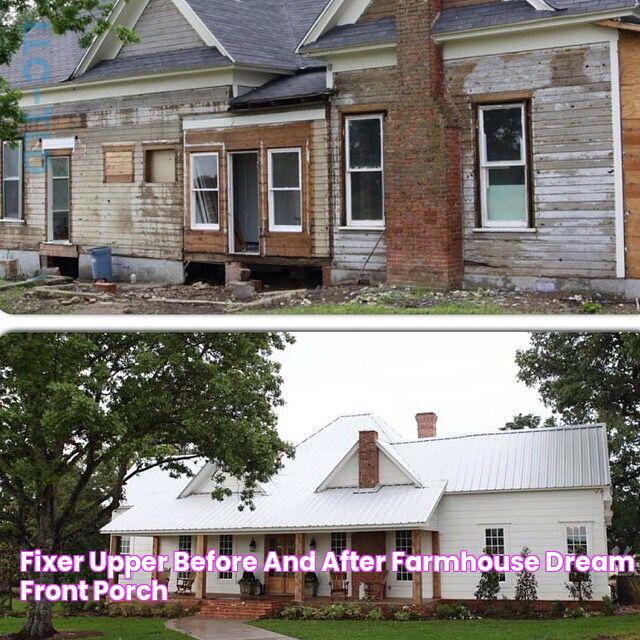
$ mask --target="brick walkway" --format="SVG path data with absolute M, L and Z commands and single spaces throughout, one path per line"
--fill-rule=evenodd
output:
M 167 622 L 167 628 L 189 635 L 197 640 L 290 640 L 285 636 L 275 633 L 250 627 L 243 622 L 226 620 L 217 620 L 202 618 L 186 618 Z

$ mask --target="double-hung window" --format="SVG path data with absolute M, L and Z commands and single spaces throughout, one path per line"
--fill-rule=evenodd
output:
M 131 554 L 132 547 L 131 542 L 131 537 L 120 537 L 120 555 L 127 555 Z
M 218 556 L 233 556 L 233 535 L 221 535 L 219 538 Z M 219 572 L 218 576 L 220 580 L 233 580 L 233 572 Z
M 346 177 L 346 214 L 348 226 L 372 227 L 383 227 L 385 222 L 384 197 L 384 152 L 383 148 L 384 130 L 384 115 L 376 115 L 348 116 L 345 121 Z
M 485 528 L 485 547 L 487 555 L 494 556 L 505 556 L 505 532 L 504 528 L 499 527 Z M 500 582 L 506 582 L 506 574 L 499 574 Z
M 14 220 L 18 221 L 22 219 L 22 191 L 23 169 L 23 152 L 22 141 L 14 143 L 4 142 L 2 148 L 2 218 L 6 220 Z
M 191 225 L 193 229 L 202 229 L 219 230 L 220 226 L 219 209 L 219 153 L 191 153 Z
M 269 169 L 269 227 L 271 231 L 288 232 L 302 232 L 302 166 L 301 149 L 295 149 L 272 149 L 268 151 Z
M 412 538 L 412 532 L 407 530 L 396 531 L 396 545 L 395 543 L 396 552 L 404 552 L 407 556 L 412 555 L 413 551 Z M 403 564 L 399 569 L 396 575 L 397 580 L 403 582 L 412 581 L 412 575 Z
M 479 145 L 480 201 L 482 226 L 488 228 L 525 228 L 529 226 L 530 215 L 527 137 L 527 109 L 525 103 L 481 106 L 479 110 Z
M 347 548 L 347 532 L 331 532 L 331 551 L 335 554 L 337 558 L 340 558 L 342 554 Z
M 586 555 L 588 552 L 587 527 L 584 525 L 570 525 L 566 527 L 567 550 L 569 555 Z
M 178 551 L 185 552 L 191 555 L 192 551 L 192 536 L 180 536 L 178 543 Z M 178 572 L 178 579 L 187 579 L 189 576 L 189 572 Z

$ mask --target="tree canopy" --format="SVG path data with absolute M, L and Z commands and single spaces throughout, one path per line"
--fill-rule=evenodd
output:
M 612 470 L 614 524 L 610 530 L 610 548 L 618 547 L 623 551 L 630 547 L 637 553 L 640 549 L 640 333 L 542 333 L 532 335 L 530 347 L 516 354 L 520 380 L 529 386 L 537 389 L 545 405 L 555 414 L 546 426 L 552 426 L 554 421 L 569 424 L 603 422 L 607 424 Z M 543 423 L 539 417 L 520 415 L 505 428 L 537 428 Z
M 282 457 L 294 452 L 277 434 L 275 408 L 282 403 L 279 366 L 271 357 L 274 351 L 284 349 L 289 338 L 276 334 L 18 334 L 0 338 L 0 533 L 25 548 L 40 549 L 47 553 L 60 553 L 75 536 L 93 532 L 107 521 L 122 498 L 124 484 L 137 474 L 158 465 L 175 474 L 187 474 L 186 461 L 199 457 L 213 462 L 219 471 L 214 478 L 219 484 L 211 499 L 226 495 L 221 483 L 224 473 L 242 480 L 242 504 L 250 509 L 257 484 L 268 481 L 282 466 Z M 33 621 L 44 614 L 31 608 L 24 637 L 50 637 L 50 615 L 43 625 Z

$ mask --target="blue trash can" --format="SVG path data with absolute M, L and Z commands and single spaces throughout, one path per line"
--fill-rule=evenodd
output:
M 107 282 L 112 282 L 113 278 L 112 253 L 111 247 L 97 247 L 99 248 L 90 249 L 89 252 L 91 263 L 92 274 L 94 281 L 103 280 Z

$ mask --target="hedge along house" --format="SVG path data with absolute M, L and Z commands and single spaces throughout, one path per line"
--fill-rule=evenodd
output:
M 282 471 L 257 491 L 254 510 L 239 510 L 241 486 L 233 478 L 226 481 L 233 494 L 219 502 L 211 497 L 215 467 L 200 461 L 193 478 L 178 480 L 156 468 L 133 480 L 125 491 L 125 502 L 102 532 L 111 536 L 111 548 L 137 554 L 171 554 L 178 549 L 201 555 L 215 549 L 220 554 L 251 554 L 262 560 L 270 550 L 280 555 L 316 551 L 321 560 L 329 550 L 339 554 L 347 548 L 362 554 L 389 555 L 395 551 L 419 554 L 481 554 L 486 547 L 498 554 L 518 554 L 525 545 L 541 557 L 549 550 L 571 553 L 584 547 L 589 555 L 606 554 L 611 498 L 606 429 L 601 425 L 477 435 L 449 438 L 437 436 L 437 417 L 431 413 L 417 415 L 417 440 L 403 441 L 392 429 L 371 414 L 341 417 L 298 444 L 295 459 L 287 460 Z M 349 573 L 347 597 L 358 599 L 363 583 L 376 600 L 397 600 L 427 606 L 438 600 L 473 600 L 479 573 L 382 573 Z M 256 576 L 266 588 L 265 607 L 249 611 L 232 598 L 240 593 L 239 574 L 197 574 L 194 594 L 203 602 L 203 613 L 222 616 L 266 614 L 278 599 L 304 600 L 303 574 L 260 573 Z M 540 600 L 568 600 L 567 573 L 538 573 Z M 592 574 L 595 601 L 608 594 L 608 575 Z M 502 578 L 501 591 L 507 598 L 514 598 L 515 576 L 509 573 Z M 319 597 L 331 597 L 331 576 L 319 573 Z M 143 584 L 152 578 L 147 574 L 135 575 L 133 582 Z M 178 576 L 173 571 L 168 585 L 174 592 Z
M 6 194 L 0 247 L 32 271 L 41 260 L 77 259 L 86 274 L 86 248 L 111 243 L 124 276 L 135 270 L 142 279 L 182 280 L 186 263 L 296 266 L 322 269 L 325 283 L 370 279 L 442 287 L 503 284 L 543 290 L 584 288 L 636 295 L 640 271 L 636 183 L 635 96 L 637 92 L 638 18 L 635 0 L 524 1 L 266 0 L 256 2 L 152 0 L 141 3 L 118 3 L 113 19 L 134 26 L 143 42 L 122 47 L 112 33 L 99 38 L 86 53 L 78 50 L 71 35 L 50 41 L 56 62 L 45 87 L 28 64 L 45 31 L 34 30 L 7 73 L 14 85 L 25 87 L 24 103 L 34 117 L 51 108 L 51 118 L 30 123 L 24 144 L 24 175 L 15 174 L 21 158 L 7 149 L 3 185 Z

